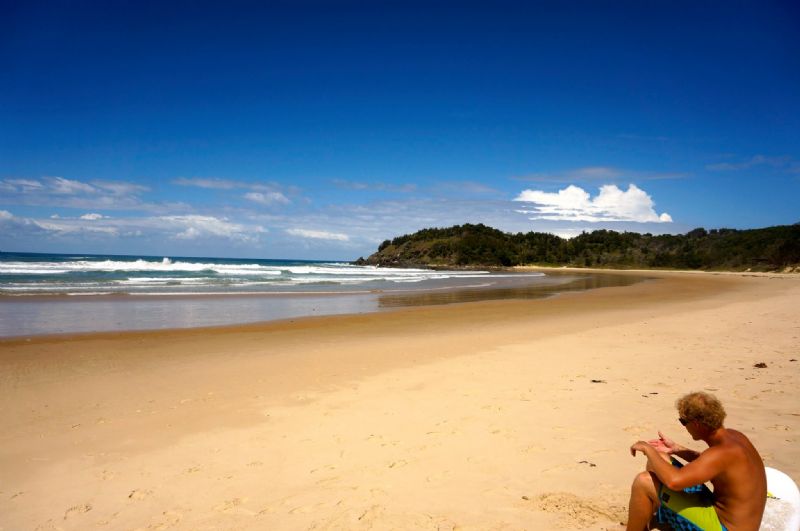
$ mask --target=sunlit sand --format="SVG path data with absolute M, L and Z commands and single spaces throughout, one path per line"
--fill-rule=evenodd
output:
M 0 341 L 0 413 L 4 429 L 0 433 L 0 529 L 475 529 L 604 529 L 624 520 L 630 480 L 644 463 L 627 452 L 631 443 L 662 430 L 683 444 L 692 445 L 675 417 L 674 399 L 688 390 L 709 390 L 721 398 L 729 412 L 728 424 L 748 433 L 768 464 L 800 479 L 800 416 L 797 383 L 800 373 L 799 277 L 655 273 L 660 280 L 562 295 L 547 300 L 503 300 L 430 307 L 414 307 L 357 316 L 338 316 L 227 328 L 10 340 Z

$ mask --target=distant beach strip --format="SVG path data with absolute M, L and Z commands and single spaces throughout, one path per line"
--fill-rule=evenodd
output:
M 541 298 L 561 291 L 630 284 L 642 278 L 628 276 L 473 270 L 448 270 L 385 268 L 337 262 L 278 260 L 15 253 L 0 253 L 0 337 L 65 333 L 216 326 L 312 316 L 372 312 L 400 306 L 443 304 L 507 298 Z

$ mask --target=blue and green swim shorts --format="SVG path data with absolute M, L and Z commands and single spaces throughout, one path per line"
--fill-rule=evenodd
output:
M 676 492 L 661 485 L 658 493 L 661 504 L 656 513 L 659 523 L 668 523 L 675 531 L 728 531 L 720 521 L 713 504 L 713 494 L 707 486 L 700 484 Z M 681 463 L 673 459 L 673 466 L 682 467 Z

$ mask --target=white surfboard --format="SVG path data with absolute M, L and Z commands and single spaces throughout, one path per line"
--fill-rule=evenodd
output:
M 759 531 L 800 531 L 800 491 L 795 483 L 788 475 L 774 468 L 765 467 L 767 481 L 768 497 L 762 522 Z

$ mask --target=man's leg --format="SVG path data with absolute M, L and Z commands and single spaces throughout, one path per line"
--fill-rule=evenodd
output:
M 659 504 L 658 495 L 658 491 L 660 484 L 654 473 L 645 471 L 638 474 L 634 479 L 631 489 L 631 494 L 629 504 L 629 510 L 627 527 L 627 531 L 642 531 L 647 529 L 654 513 Z

